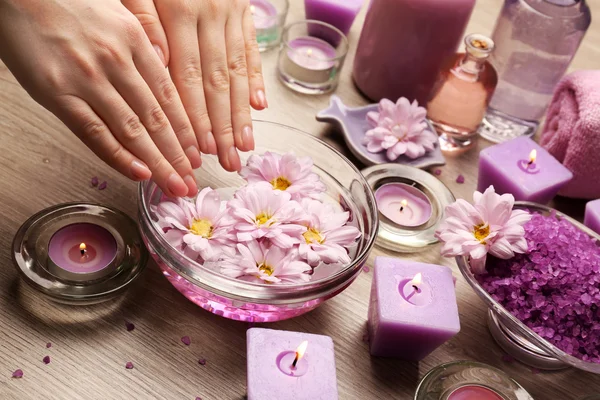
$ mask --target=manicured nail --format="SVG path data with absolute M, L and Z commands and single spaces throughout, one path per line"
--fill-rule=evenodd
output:
M 186 196 L 189 191 L 189 189 L 187 185 L 181 177 L 177 173 L 172 173 L 169 177 L 167 181 L 167 187 L 173 196 L 180 197 Z
M 195 146 L 191 146 L 185 150 L 185 153 L 187 157 L 190 162 L 193 169 L 196 169 L 200 167 L 202 163 L 200 154 L 198 150 Z
M 229 166 L 232 171 L 237 171 L 239 172 L 241 168 L 241 162 L 237 151 L 235 147 L 233 146 L 228 150 L 227 157 L 228 155 Z
M 258 102 L 262 108 L 267 108 L 268 106 L 267 100 L 265 94 L 263 90 L 262 89 L 257 91 L 257 98 Z
M 183 179 L 186 184 L 188 188 L 188 192 L 187 196 L 190 197 L 195 196 L 198 192 L 198 188 L 195 179 L 192 175 L 188 175 Z
M 161 61 L 164 66 L 166 67 L 166 59 L 162 50 L 160 46 L 156 45 L 153 45 L 153 46 Z
M 152 174 L 148 167 L 143 163 L 139 161 L 135 160 L 133 160 L 131 164 L 131 172 L 135 180 L 146 180 L 150 178 Z
M 216 155 L 218 154 L 217 149 L 216 141 L 212 132 L 209 132 L 206 137 L 206 143 L 208 151 L 209 154 Z
M 245 151 L 249 151 L 253 150 L 255 145 L 253 135 L 252 127 L 248 126 L 247 126 L 243 128 L 242 134 L 242 138 L 243 150 Z

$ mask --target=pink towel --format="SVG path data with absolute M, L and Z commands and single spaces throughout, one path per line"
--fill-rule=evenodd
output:
M 541 145 L 545 148 L 566 167 L 574 174 L 573 178 L 558 194 L 574 198 L 593 199 L 600 198 L 600 71 L 577 71 L 564 77 L 557 87 L 548 111 L 546 123 L 541 138 Z

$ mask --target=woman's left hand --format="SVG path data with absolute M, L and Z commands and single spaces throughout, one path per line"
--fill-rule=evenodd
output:
M 168 67 L 196 134 L 201 151 L 210 154 L 218 154 L 220 163 L 226 170 L 237 171 L 242 167 L 237 150 L 245 151 L 254 150 L 254 142 L 250 106 L 259 111 L 267 107 L 260 57 L 249 0 L 122 0 L 122 2 L 141 22 L 149 38 Z

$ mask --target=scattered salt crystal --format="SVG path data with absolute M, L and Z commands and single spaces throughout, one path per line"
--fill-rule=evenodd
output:
M 456 179 L 456 182 L 460 184 L 463 184 L 465 181 L 465 177 L 461 174 L 460 173 Z
M 198 360 L 198 363 L 203 366 L 205 366 L 207 361 L 205 360 L 207 359 L 202 358 Z
M 191 340 L 189 336 L 184 336 L 181 338 L 181 342 L 186 345 L 189 346 L 191 344 Z
M 98 186 L 99 182 L 99 181 L 98 177 L 95 176 L 91 178 L 91 186 L 94 187 Z
M 98 187 L 98 190 L 103 190 L 107 188 L 107 182 L 105 181 L 101 183 L 100 183 Z
M 46 344 L 46 348 L 51 348 L 52 346 L 51 342 L 49 342 Z
M 129 332 L 133 331 L 135 329 L 135 325 L 132 323 L 128 321 L 125 321 L 126 330 Z
M 440 169 L 435 169 L 434 172 L 434 174 L 438 176 L 442 174 L 442 170 Z
M 134 367 L 132 362 L 127 362 L 125 366 L 126 369 L 133 369 Z
M 23 371 L 20 369 L 16 369 L 12 374 L 12 378 L 22 378 L 23 376 Z
M 364 272 L 366 273 L 370 272 L 370 267 L 366 266 L 364 266 L 363 269 Z
M 46 364 L 46 365 L 50 363 L 50 358 L 48 355 L 44 357 L 43 360 L 44 364 Z

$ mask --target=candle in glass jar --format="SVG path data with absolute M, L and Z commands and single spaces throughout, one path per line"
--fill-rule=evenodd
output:
M 494 391 L 485 387 L 478 385 L 468 385 L 457 388 L 448 395 L 447 400 L 503 400 L 503 397 L 498 394 Z
M 383 185 L 376 190 L 375 197 L 379 211 L 386 217 L 399 226 L 410 227 L 420 226 L 428 222 L 432 214 L 432 207 L 431 202 L 427 196 L 420 190 L 410 185 L 402 183 L 389 183 Z
M 337 400 L 338 396 L 333 342 L 330 337 L 319 335 L 259 328 L 252 328 L 247 331 L 247 380 L 248 400 L 294 399 L 299 400 L 309 400 L 318 399 Z
M 55 276 L 78 280 L 90 280 L 104 274 L 103 271 L 113 263 L 117 253 L 117 244 L 113 235 L 106 229 L 98 225 L 89 223 L 78 223 L 63 227 L 54 233 L 48 244 L 49 268 L 51 273 Z
M 309 20 L 316 20 L 331 24 L 347 35 L 353 23 L 363 4 L 364 0 L 305 0 L 305 6 L 306 18 Z
M 260 36 L 260 32 L 263 30 L 272 28 L 276 26 L 277 22 L 277 9 L 272 3 L 267 0 L 250 0 L 250 8 L 254 22 L 255 27 L 257 31 L 257 36 Z

